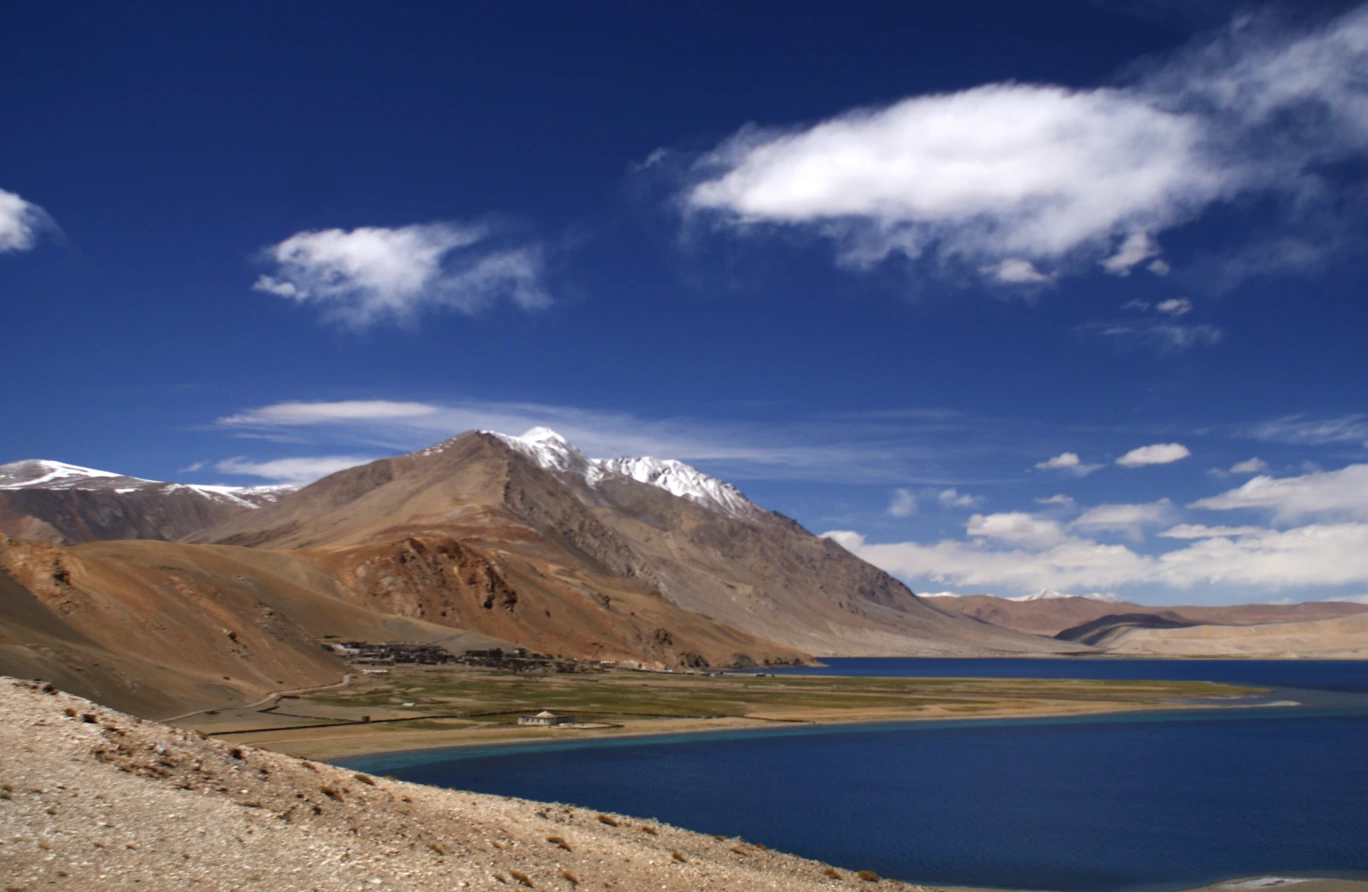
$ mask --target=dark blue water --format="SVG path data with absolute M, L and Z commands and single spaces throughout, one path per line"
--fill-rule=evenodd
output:
M 1177 889 L 1244 874 L 1331 873 L 1368 876 L 1368 699 L 1344 691 L 1368 691 L 1368 664 L 1140 661 L 833 661 L 832 672 L 871 674 L 1003 677 L 1199 678 L 1338 692 L 1313 709 L 1270 708 L 1024 721 L 966 721 L 816 728 L 474 751 L 423 752 L 348 760 L 350 766 L 427 783 L 648 816 L 703 832 L 735 835 L 843 866 L 926 883 L 1065 890 Z

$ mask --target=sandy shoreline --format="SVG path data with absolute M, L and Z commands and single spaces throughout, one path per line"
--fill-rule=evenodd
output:
M 395 730 L 367 725 L 247 734 L 217 733 L 214 737 L 326 762 L 449 749 L 507 749 L 574 742 L 601 742 L 683 736 L 703 738 L 713 734 L 744 732 L 759 734 L 797 728 L 850 728 L 871 725 L 1049 719 L 1089 716 L 1140 714 L 1157 711 L 1198 710 L 1249 708 L 1208 704 L 1169 703 L 1146 706 L 1072 704 L 1030 709 L 1006 709 L 982 712 L 971 717 L 949 713 L 919 714 L 856 713 L 837 718 L 782 719 L 706 719 L 656 720 L 647 728 L 590 729 L 495 726 L 475 733 L 465 729 L 448 732 Z

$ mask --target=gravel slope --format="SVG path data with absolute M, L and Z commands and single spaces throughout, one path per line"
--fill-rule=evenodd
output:
M 821 889 L 915 889 L 898 882 L 861 880 L 852 873 L 729 839 L 719 839 L 640 820 L 554 805 L 446 790 L 361 775 L 331 766 L 222 742 L 125 715 L 37 683 L 0 677 L 0 887 L 9 892 L 44 889 L 479 890 L 734 890 L 786 892 Z

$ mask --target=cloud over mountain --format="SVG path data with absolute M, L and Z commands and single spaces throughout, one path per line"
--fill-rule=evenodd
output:
M 274 270 L 257 278 L 252 289 L 318 308 L 325 318 L 358 329 L 382 323 L 411 324 L 424 309 L 448 309 L 474 316 L 503 298 L 529 311 L 549 305 L 552 298 L 544 287 L 542 255 L 538 246 L 500 246 L 492 229 L 484 224 L 432 223 L 395 228 L 369 227 L 300 232 L 264 251 Z

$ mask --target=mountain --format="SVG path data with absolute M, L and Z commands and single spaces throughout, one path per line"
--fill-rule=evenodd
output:
M 1122 631 L 1148 629 L 1153 631 L 1142 638 L 1149 641 L 1157 640 L 1165 629 L 1210 626 L 1243 626 L 1308 623 L 1368 613 L 1368 606 L 1347 601 L 1327 601 L 1292 604 L 1254 604 L 1215 606 L 1184 605 L 1170 606 L 1152 606 L 1081 596 L 1052 597 L 1048 592 L 1023 598 L 1004 598 L 988 595 L 970 595 L 937 599 L 939 605 L 982 621 L 1023 632 L 1096 646 L 1104 650 L 1112 650 Z
M 53 544 L 71 544 L 110 539 L 140 539 L 173 540 L 275 501 L 294 489 L 286 486 L 237 487 L 192 485 L 148 480 L 53 461 L 27 460 L 0 465 L 0 533 Z
M 813 536 L 794 521 L 755 505 L 733 487 L 682 463 L 648 458 L 590 459 L 552 431 L 539 427 L 518 438 L 491 432 L 469 432 L 422 451 L 339 472 L 275 503 L 188 537 L 188 541 L 273 549 L 327 550 L 341 574 L 355 573 L 375 553 L 390 553 L 397 543 L 413 537 L 430 551 L 454 541 L 485 556 L 509 585 L 523 593 L 567 586 L 584 593 L 625 585 L 654 595 L 688 615 L 809 654 L 879 655 L 1064 652 L 1068 646 L 1024 637 L 925 604 L 901 583 L 831 541 Z M 422 601 L 423 593 L 397 590 L 384 597 Z
M 1132 625 L 1118 626 L 1108 634 L 1090 636 L 1108 652 L 1130 656 L 1182 658 L 1325 659 L 1368 659 L 1368 611 L 1347 615 L 1301 621 L 1239 625 L 1202 624 L 1179 628 L 1155 628 Z
M 591 460 L 551 431 L 535 430 L 521 437 L 473 431 L 423 450 L 345 470 L 296 491 L 225 490 L 160 483 L 53 463 L 24 462 L 6 466 L 0 483 L 13 524 L 44 535 L 0 539 L 0 674 L 47 678 L 74 692 L 145 715 L 165 716 L 197 707 L 246 703 L 273 691 L 336 683 L 347 667 L 318 643 L 330 639 L 439 644 L 452 651 L 508 645 L 575 658 L 626 661 L 657 668 L 782 665 L 809 661 L 811 655 L 968 655 L 1078 653 L 1092 648 L 1004 629 L 926 604 L 900 583 L 829 540 L 813 536 L 794 521 L 753 504 L 735 488 L 680 462 L 647 458 Z M 124 534 L 128 530 L 145 538 L 61 546 L 49 543 Z M 194 528 L 177 543 L 157 540 L 185 526 Z

